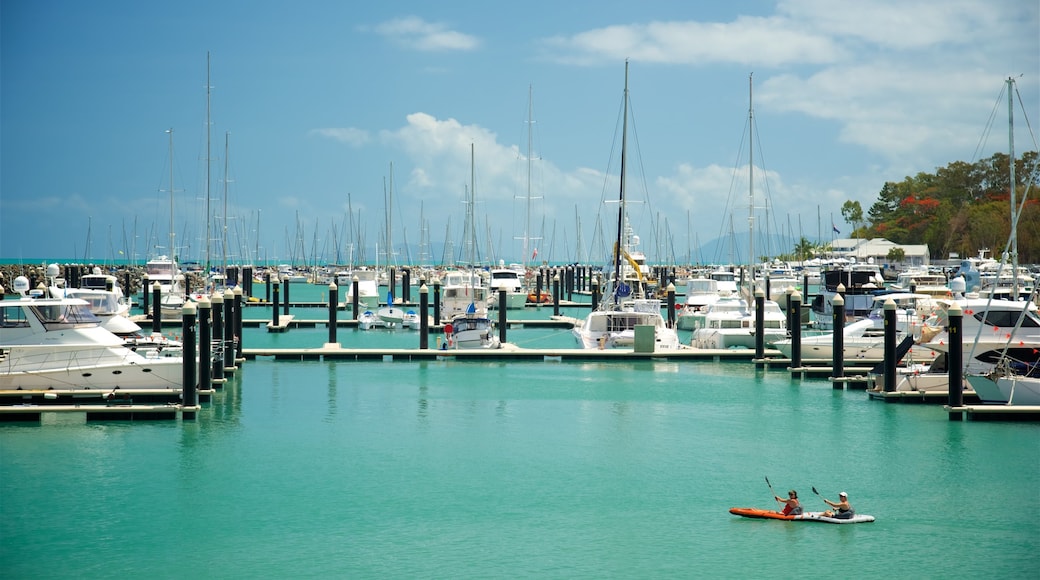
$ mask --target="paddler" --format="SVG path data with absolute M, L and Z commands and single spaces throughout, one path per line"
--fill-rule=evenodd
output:
M 783 515 L 801 515 L 803 512 L 802 508 L 798 499 L 797 492 L 793 490 L 789 490 L 787 500 L 778 496 L 775 496 L 775 500 L 779 502 L 784 502 L 785 506 L 782 511 Z
M 832 517 L 836 519 L 851 519 L 855 514 L 855 510 L 849 503 L 847 493 L 843 491 L 839 493 L 839 502 L 835 503 L 830 501 L 825 498 L 820 497 L 826 503 L 837 511 L 826 510 L 822 515 L 825 517 Z

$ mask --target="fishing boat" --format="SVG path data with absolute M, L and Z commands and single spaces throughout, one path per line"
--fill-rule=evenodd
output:
M 824 512 L 804 512 L 798 515 L 786 515 L 781 512 L 754 508 L 745 508 L 735 507 L 728 510 L 731 514 L 754 519 L 770 519 L 803 522 L 814 522 L 836 524 L 850 524 L 875 522 L 875 516 L 862 514 L 856 514 L 849 518 L 842 519 L 826 516 Z
M 626 61 L 622 126 L 620 182 L 617 221 L 617 232 L 603 298 L 584 319 L 574 326 L 572 331 L 579 345 L 586 349 L 635 348 L 638 327 L 653 329 L 653 350 L 674 350 L 682 348 L 676 330 L 668 326 L 661 313 L 661 303 L 659 299 L 647 297 L 646 291 L 649 283 L 642 264 L 633 257 L 639 241 L 628 225 L 626 199 L 626 154 L 628 111 L 628 64 Z
M 104 329 L 86 301 L 74 298 L 47 298 L 35 299 L 27 297 L 28 280 L 21 276 L 15 280 L 15 289 L 23 297 L 0 302 L 0 390 L 50 390 L 109 390 L 121 388 L 181 390 L 182 386 L 182 359 L 178 357 L 145 356 L 125 346 L 124 339 Z

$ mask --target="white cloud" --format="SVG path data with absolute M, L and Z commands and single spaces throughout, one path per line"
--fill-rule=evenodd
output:
M 378 25 L 374 29 L 377 33 L 400 45 L 413 49 L 423 51 L 463 51 L 472 50 L 478 47 L 480 42 L 477 37 L 449 29 L 445 23 L 428 22 L 418 17 L 410 16 L 384 22 Z
M 620 25 L 591 30 L 568 37 L 558 36 L 544 40 L 544 46 L 554 53 L 553 58 L 571 64 L 597 64 L 629 58 L 638 62 L 704 65 L 721 63 L 778 66 L 794 63 L 829 63 L 840 57 L 842 48 L 824 32 L 819 33 L 805 30 L 784 18 L 740 17 L 730 23 L 692 22 L 652 22 L 648 24 Z
M 355 128 L 324 128 L 320 129 L 314 129 L 309 132 L 312 134 L 330 138 L 354 146 L 360 146 L 369 142 L 370 136 L 368 132 L 364 130 Z

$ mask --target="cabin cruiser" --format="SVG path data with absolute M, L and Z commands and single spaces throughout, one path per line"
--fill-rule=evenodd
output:
M 126 347 L 124 339 L 103 328 L 86 301 L 74 298 L 31 298 L 24 296 L 29 284 L 23 276 L 15 280 L 15 289 L 24 295 L 20 299 L 0 301 L 0 389 L 108 390 L 121 388 L 182 390 L 182 359 L 178 357 L 145 356 Z
M 677 328 L 681 330 L 694 330 L 697 326 L 696 319 L 704 316 L 709 306 L 720 298 L 719 282 L 713 278 L 700 277 L 688 279 L 685 295 L 685 301 L 677 316 Z
M 844 360 L 864 359 L 879 360 L 884 358 L 884 304 L 891 299 L 896 307 L 896 337 L 897 343 L 909 336 L 920 338 L 923 325 L 923 315 L 930 314 L 933 304 L 931 297 L 924 294 L 894 293 L 875 297 L 875 308 L 867 317 L 847 324 L 842 330 L 843 354 Z M 832 332 L 801 337 L 801 356 L 807 358 L 832 359 L 834 336 Z M 927 346 L 918 344 L 911 347 L 908 359 L 920 363 L 927 363 L 935 358 L 937 352 Z M 791 358 L 793 343 L 791 337 L 773 342 L 773 347 L 781 351 L 785 357 Z
M 502 347 L 499 338 L 495 335 L 492 322 L 485 312 L 479 312 L 476 308 L 475 304 L 471 304 L 465 313 L 455 315 L 446 326 L 444 330 L 448 338 L 448 348 L 457 349 L 497 349 Z
M 506 289 L 506 309 L 522 309 L 526 306 L 528 294 L 523 285 L 524 272 L 522 266 L 516 265 L 507 268 L 500 262 L 499 267 L 490 269 L 489 294 L 487 301 L 489 308 L 497 308 L 499 303 L 499 294 L 501 289 Z
M 702 320 L 698 320 L 699 326 L 693 331 L 692 346 L 705 349 L 756 348 L 756 316 L 755 309 L 748 306 L 747 301 L 736 295 L 727 295 L 710 305 Z M 763 321 L 764 345 L 771 345 L 777 341 L 787 337 L 787 318 L 776 302 L 771 300 L 765 300 Z
M 963 375 L 984 375 L 993 372 L 1002 361 L 1030 372 L 1040 365 L 1040 316 L 1036 305 L 1029 301 L 999 300 L 980 296 L 975 293 L 963 294 L 965 283 L 963 278 L 957 277 L 949 282 L 956 298 L 936 300 L 937 306 L 922 326 L 920 345 L 937 352 L 934 362 L 922 371 L 902 374 L 897 381 L 896 391 L 931 392 L 949 392 L 947 356 L 949 351 L 949 308 L 957 303 L 962 312 L 962 348 L 964 364 Z M 881 375 L 875 377 L 875 384 L 882 384 Z

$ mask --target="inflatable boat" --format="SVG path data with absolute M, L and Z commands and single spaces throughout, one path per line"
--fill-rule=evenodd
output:
M 842 519 L 824 516 L 822 512 L 805 512 L 800 515 L 786 515 L 780 512 L 754 508 L 741 508 L 735 507 L 729 509 L 729 513 L 747 518 L 789 520 L 796 521 L 810 521 L 837 524 L 845 524 L 874 522 L 875 518 L 871 515 L 857 514 L 850 518 Z

